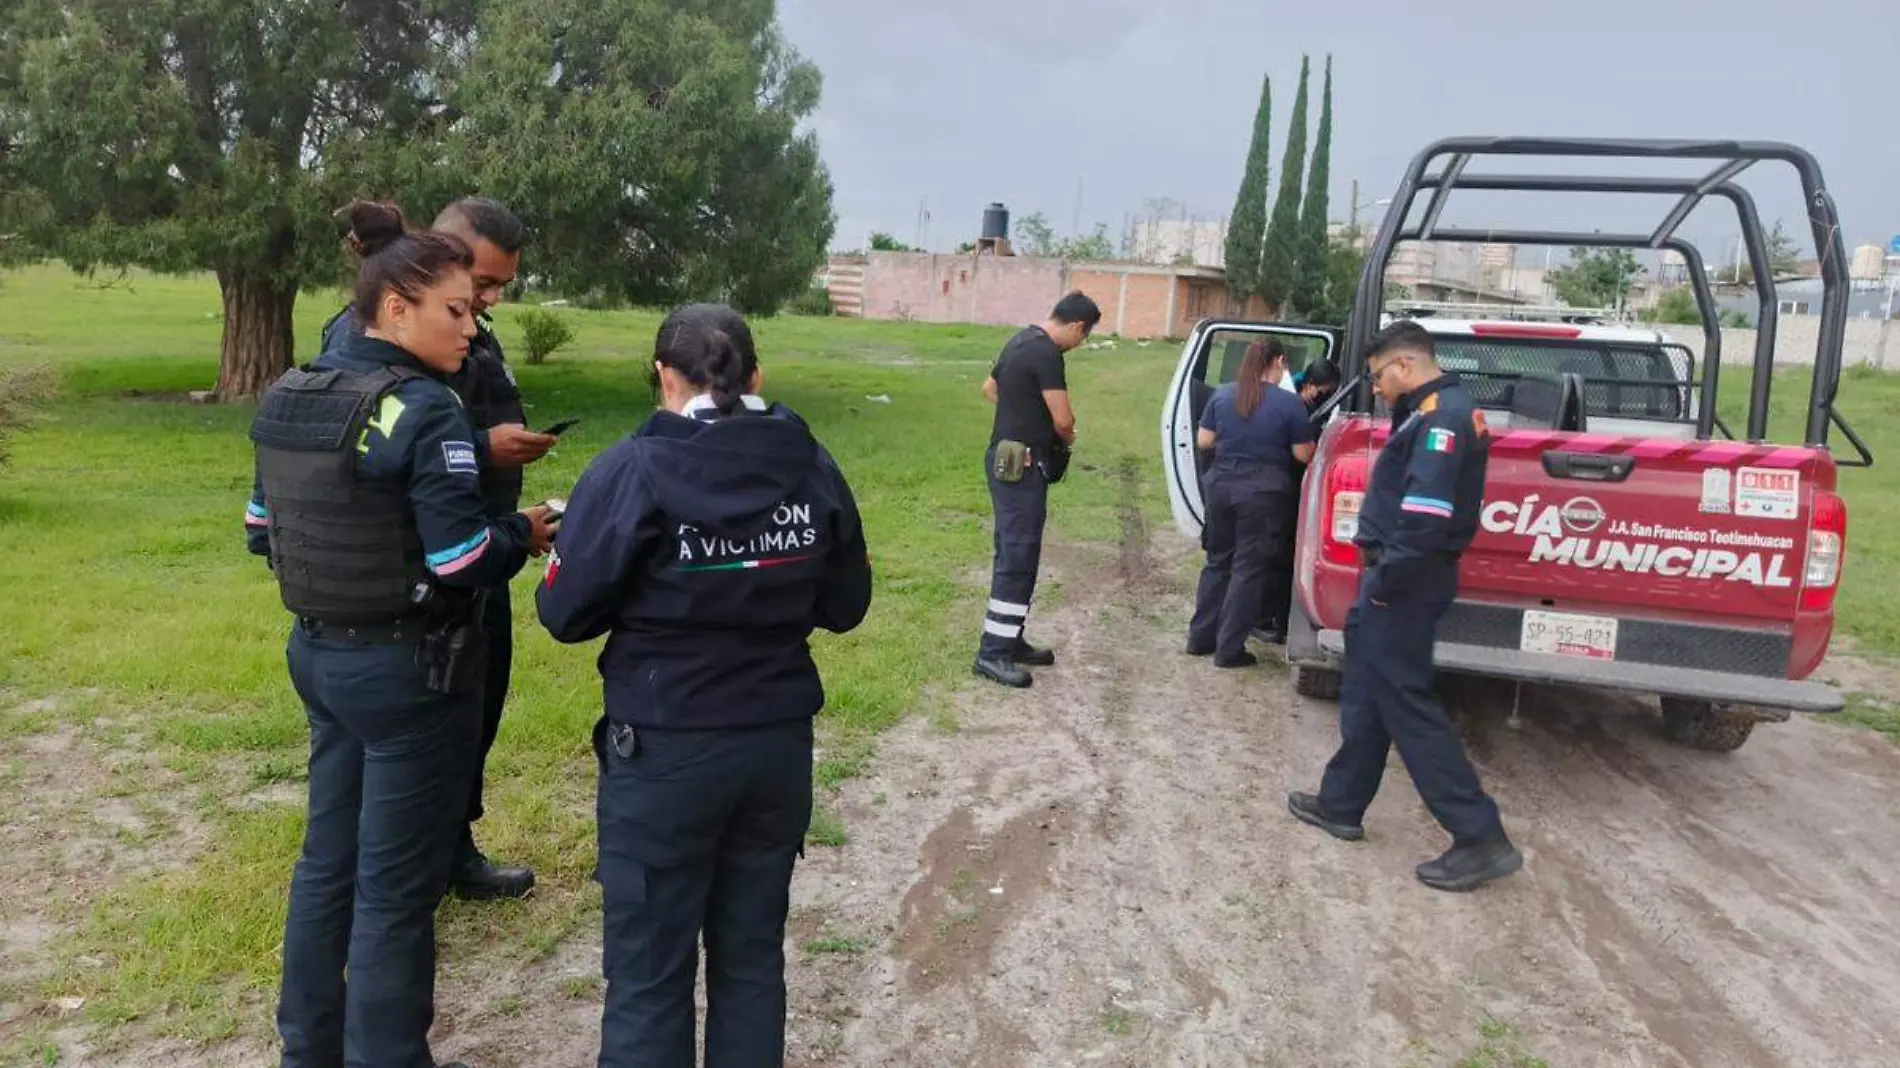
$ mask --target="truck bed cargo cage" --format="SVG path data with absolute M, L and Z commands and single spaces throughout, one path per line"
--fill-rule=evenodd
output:
M 1441 140 L 1419 153 L 1408 167 L 1366 259 L 1357 292 L 1383 295 L 1388 261 L 1400 241 L 1448 241 L 1665 250 L 1682 255 L 1703 321 L 1704 341 L 1696 436 L 1705 441 L 1723 427 L 1717 417 L 1721 344 L 1719 316 L 1700 251 L 1676 232 L 1701 201 L 1714 196 L 1734 204 L 1758 292 L 1759 306 L 1746 439 L 1753 444 L 1766 440 L 1779 309 L 1764 230 L 1752 196 L 1733 180 L 1757 162 L 1782 162 L 1794 167 L 1800 179 L 1824 288 L 1804 437 L 1805 445 L 1827 449 L 1830 426 L 1839 427 L 1859 456 L 1854 460 L 1836 460 L 1842 466 L 1870 466 L 1873 456 L 1833 406 L 1840 381 L 1850 282 L 1837 211 L 1814 156 L 1801 148 L 1779 142 L 1469 137 Z M 1443 229 L 1439 223 L 1453 190 L 1668 195 L 1677 200 L 1650 233 L 1589 233 L 1534 230 Z M 1717 165 L 1700 178 L 1542 174 L 1466 174 L 1473 160 L 1483 157 L 1709 160 Z M 1350 385 L 1335 400 L 1360 412 L 1371 411 L 1371 387 L 1365 373 L 1364 349 L 1379 327 L 1384 300 L 1356 300 L 1348 328 L 1341 369 Z M 1416 203 L 1426 191 L 1431 197 L 1417 226 L 1406 225 Z M 1442 158 L 1443 169 L 1427 173 Z

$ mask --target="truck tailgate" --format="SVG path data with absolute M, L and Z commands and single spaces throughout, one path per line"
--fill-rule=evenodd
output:
M 1492 438 L 1481 527 L 1466 557 L 1460 597 L 1551 610 L 1632 614 L 1732 626 L 1790 627 L 1798 612 L 1808 531 L 1817 490 L 1832 491 L 1836 471 L 1825 453 L 1816 449 L 1519 429 Z

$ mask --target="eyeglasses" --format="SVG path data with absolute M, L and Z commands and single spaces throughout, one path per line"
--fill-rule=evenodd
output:
M 1379 383 L 1385 373 L 1407 358 L 1403 356 L 1396 356 L 1386 361 L 1382 366 L 1375 367 L 1368 364 L 1368 373 L 1370 381 L 1375 385 Z

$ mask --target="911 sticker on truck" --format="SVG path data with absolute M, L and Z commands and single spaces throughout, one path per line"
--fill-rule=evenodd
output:
M 1792 587 L 1795 569 L 1788 555 L 1795 547 L 1794 539 L 1731 531 L 1673 527 L 1659 524 L 1611 519 L 1594 498 L 1576 497 L 1560 503 L 1543 503 L 1537 494 L 1518 501 L 1491 501 L 1484 505 L 1480 517 L 1482 528 L 1494 534 L 1534 537 L 1528 552 L 1528 563 L 1712 581 L 1733 581 L 1766 588 Z
M 1777 519 L 1796 519 L 1799 514 L 1800 475 L 1798 471 L 1748 467 L 1743 467 L 1737 473 L 1735 488 L 1735 512 L 1738 516 Z

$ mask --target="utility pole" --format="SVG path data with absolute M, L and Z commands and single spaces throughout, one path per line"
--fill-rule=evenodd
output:
M 1359 182 L 1355 177 L 1351 182 L 1351 204 L 1349 220 L 1349 227 L 1353 230 L 1357 231 L 1359 202 Z

